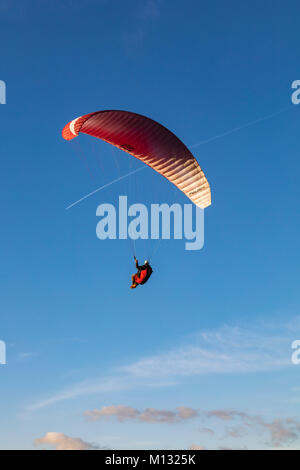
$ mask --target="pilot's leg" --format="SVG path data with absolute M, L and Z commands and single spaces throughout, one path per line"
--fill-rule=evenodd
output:
M 136 275 L 137 274 L 133 274 L 131 277 L 132 281 L 132 286 L 131 284 L 130 288 L 136 288 L 137 286 L 136 281 L 135 283 Z

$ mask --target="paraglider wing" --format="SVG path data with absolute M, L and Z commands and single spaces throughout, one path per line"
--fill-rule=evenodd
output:
M 72 140 L 81 132 L 101 139 L 121 149 L 137 158 L 165 177 L 176 186 L 198 207 L 205 208 L 211 204 L 211 194 L 209 184 L 197 161 L 185 145 L 170 131 L 160 124 L 144 116 L 132 112 L 108 110 L 100 111 L 76 118 L 64 127 L 62 134 L 65 140 Z

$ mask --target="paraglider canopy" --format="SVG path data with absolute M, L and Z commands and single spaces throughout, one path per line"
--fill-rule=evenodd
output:
M 99 138 L 132 155 L 146 164 L 166 178 L 177 187 L 198 207 L 205 208 L 211 204 L 211 193 L 209 184 L 197 161 L 188 149 L 172 132 L 154 120 L 138 114 L 125 111 L 107 110 L 92 113 L 76 118 L 65 126 L 62 133 L 64 139 L 71 140 L 81 132 Z

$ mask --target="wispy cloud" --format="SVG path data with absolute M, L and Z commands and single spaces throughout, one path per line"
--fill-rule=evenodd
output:
M 225 436 L 225 438 L 229 437 L 234 438 L 241 438 L 247 435 L 249 430 L 240 426 L 236 426 L 238 427 L 234 427 L 226 429 Z
M 201 332 L 193 335 L 185 345 L 150 356 L 141 358 L 136 361 L 112 370 L 110 376 L 89 380 L 73 385 L 27 407 L 27 411 L 34 411 L 54 404 L 58 402 L 86 395 L 136 388 L 164 387 L 176 385 L 189 377 L 207 374 L 246 374 L 274 370 L 291 366 L 290 353 L 291 330 L 289 326 L 279 325 L 276 330 L 273 324 L 269 330 L 266 326 L 263 330 L 259 324 L 257 328 L 247 329 L 226 326 L 217 330 Z
M 228 373 L 251 373 L 269 370 L 291 365 L 288 344 L 289 340 L 282 331 L 276 335 L 268 336 L 268 332 L 263 333 L 258 330 L 249 330 L 237 328 L 225 327 L 216 331 L 204 332 L 197 335 L 194 343 L 159 354 L 141 359 L 129 365 L 124 366 L 119 370 L 137 377 L 182 376 L 190 376 L 215 373 L 221 374 Z
M 266 444 L 275 448 L 289 445 L 300 439 L 300 421 L 293 418 L 281 418 L 268 421 L 259 415 L 252 415 L 244 411 L 234 409 L 230 410 L 221 409 L 209 410 L 203 410 L 186 407 L 177 407 L 175 411 L 150 408 L 141 411 L 135 408 L 123 405 L 112 405 L 98 409 L 85 411 L 84 416 L 93 421 L 97 421 L 113 417 L 122 422 L 130 420 L 148 423 L 157 423 L 178 424 L 193 419 L 199 419 L 203 422 L 221 422 L 224 426 L 224 439 L 231 438 L 238 441 L 247 435 L 251 434 L 256 437 L 259 435 L 265 435 Z M 210 428 L 200 428 L 199 432 L 215 435 L 215 431 Z M 230 421 L 231 427 L 226 427 Z
M 37 402 L 27 407 L 25 411 L 28 412 L 36 411 L 43 408 L 50 406 L 62 401 L 76 398 L 82 396 L 98 393 L 106 393 L 111 392 L 117 390 L 124 390 L 130 386 L 126 384 L 126 381 L 120 379 L 116 377 L 116 378 L 107 379 L 103 379 L 98 381 L 85 381 L 75 385 L 69 387 L 43 400 Z
M 236 410 L 213 410 L 205 413 L 206 418 L 214 418 L 218 420 L 235 422 L 238 420 L 240 424 L 235 427 L 229 428 L 225 430 L 225 437 L 229 437 L 239 439 L 252 432 L 256 436 L 260 433 L 267 432 L 266 440 L 266 444 L 275 448 L 277 448 L 289 445 L 300 439 L 300 420 L 293 418 L 279 418 L 269 421 L 268 421 L 260 415 L 254 416 L 242 411 Z
M 236 410 L 214 410 L 206 412 L 206 417 L 209 418 L 213 417 L 223 421 L 230 421 L 237 417 L 242 419 L 244 420 L 248 420 L 246 419 L 250 417 L 244 412 L 243 412 Z
M 300 421 L 292 418 L 286 418 L 282 419 L 276 419 L 269 423 L 261 420 L 258 424 L 271 432 L 271 444 L 275 447 L 281 447 L 284 445 L 288 445 L 292 443 L 296 440 L 300 438 Z
M 206 434 L 208 434 L 212 436 L 216 433 L 212 430 L 213 429 L 207 428 L 203 427 L 205 428 L 201 428 L 200 427 L 199 432 Z
M 130 407 L 122 405 L 113 405 L 111 406 L 106 406 L 100 409 L 89 410 L 84 413 L 86 417 L 94 421 L 100 420 L 104 418 L 115 417 L 120 421 L 131 420 L 137 420 L 150 423 L 167 423 L 171 424 L 195 418 L 198 414 L 197 410 L 186 407 L 178 407 L 175 411 L 163 410 L 159 410 L 152 408 L 148 408 L 143 411 Z

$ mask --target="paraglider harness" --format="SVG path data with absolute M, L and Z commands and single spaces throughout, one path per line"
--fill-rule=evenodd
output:
M 151 275 L 153 271 L 151 266 L 149 265 L 151 264 L 145 264 L 141 266 L 138 265 L 138 261 L 135 257 L 136 268 L 138 269 L 138 273 L 136 274 L 135 279 L 136 284 L 141 285 L 145 284 L 147 282 Z

